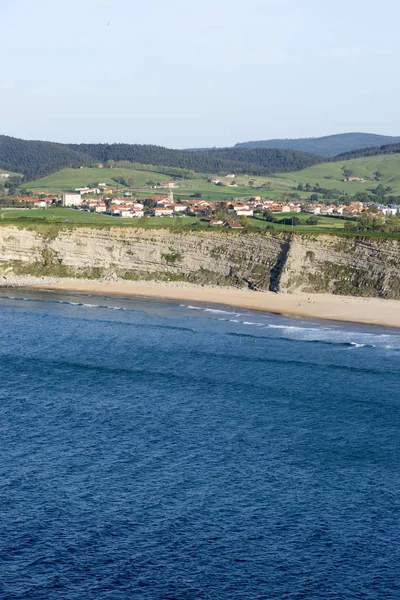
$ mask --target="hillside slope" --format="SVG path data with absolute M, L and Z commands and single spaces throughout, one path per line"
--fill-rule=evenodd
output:
M 277 148 L 288 149 L 317 154 L 321 156 L 330 157 L 360 149 L 390 144 L 400 143 L 400 136 L 396 137 L 365 133 L 345 133 L 315 138 L 277 139 L 245 142 L 236 144 L 234 148 Z
M 385 187 L 391 187 L 394 195 L 400 195 L 400 154 L 390 154 L 344 160 L 319 164 L 301 171 L 269 176 L 273 186 L 287 184 L 295 187 L 299 184 L 309 184 L 314 185 L 318 183 L 324 188 L 331 189 L 335 188 L 349 194 L 367 191 L 381 184 Z M 345 171 L 356 177 L 363 178 L 364 182 L 345 182 Z M 376 177 L 379 172 L 379 179 Z

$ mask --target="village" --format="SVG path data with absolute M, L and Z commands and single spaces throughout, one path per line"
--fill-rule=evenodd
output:
M 300 213 L 307 213 L 311 216 L 340 217 L 356 217 L 368 208 L 363 202 L 355 202 L 349 205 L 343 205 L 298 201 L 278 201 L 270 199 L 264 199 L 256 195 L 245 198 L 234 198 L 230 200 L 217 200 L 211 201 L 200 198 L 183 199 L 175 200 L 171 187 L 167 194 L 157 195 L 150 195 L 146 198 L 140 200 L 124 193 L 118 196 L 118 191 L 106 190 L 98 188 L 80 188 L 71 193 L 37 198 L 31 197 L 16 197 L 14 200 L 24 206 L 43 209 L 49 207 L 62 206 L 78 210 L 92 212 L 97 214 L 121 218 L 166 217 L 186 216 L 202 218 L 212 226 L 224 226 L 230 228 L 243 228 L 240 217 L 252 217 L 258 215 L 280 215 Z M 377 206 L 375 210 L 383 216 L 390 216 L 398 214 L 399 207 Z M 233 219 L 239 218 L 239 222 Z
M 400 207 L 357 201 L 351 197 L 344 203 L 311 196 L 302 199 L 298 194 L 284 194 L 279 198 L 266 198 L 256 194 L 245 197 L 217 198 L 212 200 L 203 198 L 202 192 L 198 191 L 186 196 L 179 191 L 180 183 L 172 180 L 162 182 L 149 186 L 149 193 L 138 193 L 133 189 L 109 187 L 106 183 L 98 183 L 95 187 L 85 186 L 61 194 L 49 196 L 39 193 L 27 196 L 13 196 L 12 201 L 12 208 L 19 208 L 41 209 L 63 207 L 110 217 L 126 219 L 144 219 L 178 217 L 194 217 L 211 227 L 223 227 L 231 229 L 243 229 L 252 225 L 255 219 L 279 223 L 292 219 L 292 225 L 299 225 L 298 213 L 302 213 L 307 225 L 316 225 L 318 217 L 329 217 L 356 221 L 364 211 L 372 211 L 376 216 L 387 217 L 400 214 Z M 216 186 L 236 187 L 235 174 L 229 173 L 223 178 L 210 177 L 208 181 Z M 349 177 L 348 182 L 357 178 Z

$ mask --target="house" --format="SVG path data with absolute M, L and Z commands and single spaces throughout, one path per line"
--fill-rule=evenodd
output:
M 234 221 L 228 221 L 224 223 L 224 227 L 231 229 L 241 229 L 245 228 L 239 223 Z
M 62 195 L 62 205 L 67 207 L 76 206 L 80 206 L 82 202 L 82 198 L 80 194 L 76 194 L 68 193 Z
M 103 202 L 97 202 L 99 203 L 95 203 L 95 212 L 97 213 L 101 213 L 106 211 L 106 204 Z
M 96 194 L 97 195 L 103 192 L 98 188 L 86 188 L 88 189 L 83 189 L 80 191 L 81 195 L 88 194 L 88 193 L 92 194 Z
M 233 178 L 231 179 L 235 178 L 235 174 L 231 173 L 229 174 L 228 174 L 224 177 L 229 178 Z
M 315 215 L 319 215 L 321 211 L 321 210 L 320 206 L 316 206 L 311 204 L 312 205 L 306 205 L 304 208 L 305 212 L 307 212 Z
M 172 181 L 169 181 L 161 183 L 159 187 L 171 189 L 176 188 L 180 187 L 179 186 L 176 182 Z
M 158 206 L 153 208 L 149 211 L 151 216 L 155 216 L 159 217 L 164 216 L 172 216 L 174 213 L 174 209 L 167 206 Z
M 344 179 L 344 182 L 363 182 L 366 180 L 363 178 L 352 176 L 349 177 Z
M 10 177 L 11 176 L 7 173 L 1 173 L 0 176 L 1 178 L 5 178 L 5 179 Z
M 174 204 L 173 206 L 175 214 L 176 213 L 182 213 L 187 211 L 187 207 L 186 205 L 178 204 Z
M 217 178 L 209 178 L 208 181 L 212 183 L 216 184 L 220 183 L 220 180 Z
M 131 209 L 132 217 L 136 218 L 140 218 L 144 217 L 144 210 L 138 209 Z
M 30 199 L 31 204 L 36 208 L 46 208 L 47 206 L 47 202 L 44 200 L 34 199 Z
M 219 226 L 224 224 L 222 220 L 211 220 L 210 222 L 210 226 Z
M 381 212 L 386 216 L 394 216 L 397 214 L 398 210 L 396 207 L 378 207 Z
M 245 205 L 246 206 L 243 206 L 235 207 L 234 210 L 237 216 L 245 216 L 249 217 L 253 216 L 254 211 L 253 208 L 251 208 Z

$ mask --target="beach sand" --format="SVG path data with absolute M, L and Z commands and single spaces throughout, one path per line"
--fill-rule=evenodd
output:
M 221 288 L 213 286 L 202 286 L 187 284 L 171 284 L 147 282 L 101 282 L 70 280 L 69 281 L 28 286 L 32 289 L 38 289 L 102 295 L 117 295 L 123 297 L 129 297 L 136 296 L 167 299 L 181 301 L 208 303 L 228 305 L 253 310 L 260 310 L 273 313 L 300 317 L 324 319 L 378 325 L 392 327 L 400 327 L 400 301 L 374 298 L 351 297 L 326 294 L 256 292 L 245 289 L 227 288 Z

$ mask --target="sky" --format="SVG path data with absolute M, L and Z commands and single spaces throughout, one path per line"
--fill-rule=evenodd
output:
M 398 32 L 400 17 L 400 0 L 200 0 L 1 0 L 0 133 L 26 139 L 40 139 L 63 142 L 102 142 L 151 143 L 173 148 L 229 146 L 242 141 L 295 137 L 312 137 L 354 130 L 400 136 L 399 79 L 400 39 Z

